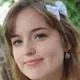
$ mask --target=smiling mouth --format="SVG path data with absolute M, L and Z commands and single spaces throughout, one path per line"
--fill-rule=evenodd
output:
M 38 59 L 36 59 L 30 60 L 24 63 L 25 65 L 26 63 L 27 67 L 31 67 L 32 68 L 37 66 L 41 63 L 42 63 L 44 59 L 42 58 Z

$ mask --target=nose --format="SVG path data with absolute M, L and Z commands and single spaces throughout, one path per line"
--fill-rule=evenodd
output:
M 25 55 L 30 56 L 32 56 L 37 52 L 33 49 L 31 48 L 27 50 L 25 54 Z
M 25 55 L 28 56 L 32 56 L 36 54 L 36 50 L 34 46 L 32 45 L 34 44 L 30 44 L 26 46 L 25 49 Z

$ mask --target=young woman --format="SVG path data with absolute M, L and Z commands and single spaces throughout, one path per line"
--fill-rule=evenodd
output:
M 10 55 L 10 59 L 12 67 L 13 75 L 15 79 L 16 80 L 80 80 L 79 73 L 80 75 L 79 66 L 79 50 L 80 36 L 78 32 L 73 28 L 72 24 L 68 21 L 67 16 L 67 11 L 65 6 L 62 2 L 58 1 L 51 4 L 48 4 L 41 0 L 23 0 L 14 4 L 10 10 L 4 22 L 4 33 L 9 50 Z

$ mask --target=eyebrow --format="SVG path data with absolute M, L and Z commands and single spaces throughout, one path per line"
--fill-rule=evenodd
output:
M 40 30 L 50 30 L 48 28 L 38 27 L 40 28 L 36 28 L 31 31 L 32 33 Z
M 46 28 L 41 27 L 39 28 L 32 29 L 31 33 L 33 33 L 40 30 L 48 30 L 50 29 Z M 21 36 L 17 34 L 13 34 L 11 37 L 11 39 L 16 37 L 20 37 Z
M 11 39 L 17 37 L 21 37 L 17 34 L 13 34 L 12 36 L 11 34 Z

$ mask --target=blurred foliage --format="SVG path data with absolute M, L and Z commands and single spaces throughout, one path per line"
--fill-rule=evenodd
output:
M 80 0 L 59 0 L 61 1 L 65 2 L 64 3 L 67 7 L 68 12 L 69 16 L 69 17 L 75 26 L 79 27 L 80 29 Z
M 14 3 L 14 0 L 0 0 L 0 5 L 1 7 L 4 3 L 9 2 Z
M 4 42 L 3 31 L 1 25 L 0 26 L 0 42 L 4 44 Z

